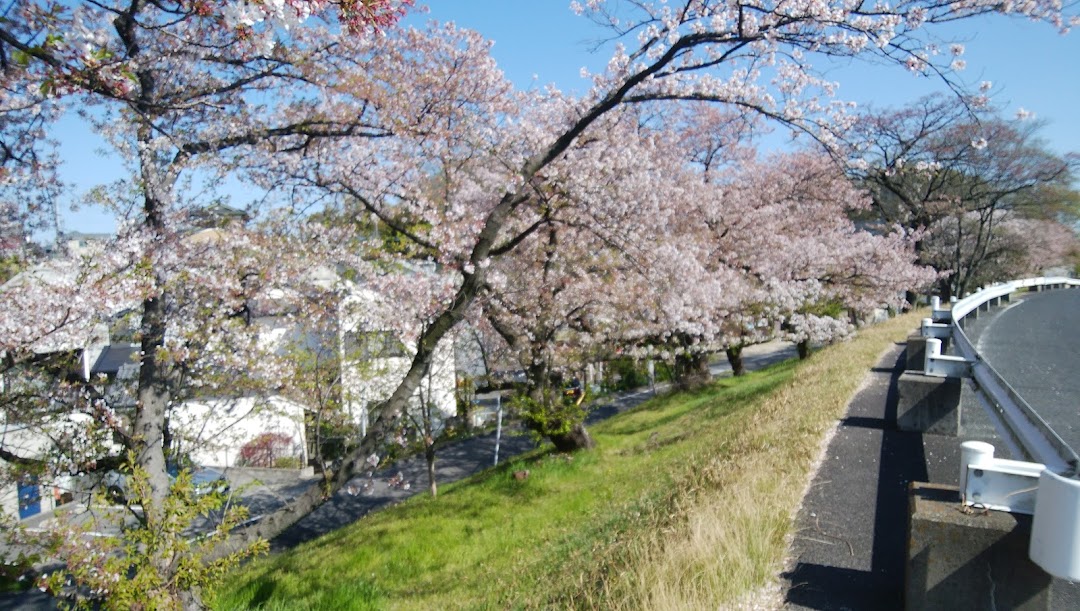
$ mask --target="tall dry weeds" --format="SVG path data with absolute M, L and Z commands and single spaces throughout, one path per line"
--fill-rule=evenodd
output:
M 664 528 L 646 531 L 626 547 L 622 567 L 608 575 L 601 593 L 590 603 L 610 609 L 650 609 L 654 610 L 717 609 L 746 605 L 748 597 L 774 584 L 781 572 L 795 516 L 830 433 L 869 370 L 894 342 L 902 340 L 918 323 L 920 314 L 915 312 L 863 330 L 854 340 L 826 348 L 798 367 L 789 383 L 762 397 L 731 442 L 693 468 L 698 481 L 693 495 L 673 500 Z

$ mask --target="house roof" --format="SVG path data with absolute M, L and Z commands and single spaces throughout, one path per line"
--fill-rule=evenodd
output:
M 218 202 L 196 210 L 191 213 L 191 222 L 197 228 L 221 228 L 233 222 L 245 223 L 251 220 L 251 213 Z

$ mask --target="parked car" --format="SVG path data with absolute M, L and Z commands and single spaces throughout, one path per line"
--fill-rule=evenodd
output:
M 222 469 L 197 465 L 181 467 L 176 463 L 169 462 L 166 469 L 171 483 L 177 478 L 182 470 L 190 471 L 196 496 L 204 496 L 212 493 L 227 494 L 231 488 Z M 113 470 L 107 473 L 103 480 L 107 498 L 111 501 L 118 504 L 126 504 L 129 497 L 128 474 Z

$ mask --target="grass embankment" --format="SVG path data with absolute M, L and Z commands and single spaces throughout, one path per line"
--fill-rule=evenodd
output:
M 688 609 L 728 607 L 769 583 L 781 569 L 791 522 L 822 440 L 882 351 L 919 323 L 918 313 L 863 330 L 855 340 L 821 350 L 804 363 L 789 362 L 737 379 L 723 379 L 706 390 L 661 397 L 592 428 L 598 449 L 569 457 L 538 451 L 449 487 L 436 499 L 418 497 L 283 554 L 258 560 L 233 574 L 216 598 L 216 608 L 317 609 L 404 609 L 577 607 L 627 609 Z M 528 479 L 515 480 L 512 471 L 529 470 Z

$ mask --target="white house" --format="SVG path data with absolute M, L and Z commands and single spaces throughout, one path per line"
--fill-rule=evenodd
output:
M 0 483 L 0 512 L 24 519 L 45 512 L 51 511 L 58 506 L 72 501 L 80 487 L 77 477 L 63 474 L 50 476 L 46 479 L 29 473 L 17 480 Z M 15 455 L 33 459 L 44 459 L 53 448 L 54 440 L 71 434 L 76 431 L 84 431 L 89 417 L 81 414 L 73 414 L 32 425 L 0 422 L 0 447 Z M 16 467 L 0 460 L 0 469 L 7 469 Z M 98 439 L 97 443 L 108 443 L 108 439 Z
M 359 288 L 353 290 L 343 303 L 340 312 L 340 324 L 342 359 L 342 389 L 344 401 L 352 419 L 360 428 L 361 434 L 366 436 L 371 410 L 390 396 L 408 371 L 417 347 L 401 340 L 395 332 L 374 324 L 363 313 L 370 308 L 380 306 L 380 297 L 372 290 Z M 422 401 L 433 406 L 432 417 L 436 434 L 443 429 L 445 420 L 457 414 L 455 390 L 456 379 L 453 339 L 448 336 L 437 344 L 432 364 L 413 397 L 411 410 L 414 414 Z
M 298 466 L 306 466 L 308 462 L 305 406 L 280 396 L 262 397 L 242 397 L 234 399 L 215 399 L 186 402 L 172 410 L 170 422 L 174 438 L 174 449 L 201 465 L 218 467 L 253 466 L 276 466 L 271 464 L 244 462 L 245 449 L 269 437 L 274 439 L 276 458 L 290 458 Z
M 305 408 L 300 397 L 266 396 L 207 396 L 175 405 L 170 410 L 170 428 L 176 448 L 202 466 L 235 467 L 245 447 L 269 435 L 303 466 L 309 460 Z M 371 321 L 380 317 L 365 315 L 364 310 L 378 306 L 392 311 L 394 307 L 372 290 L 353 286 L 329 269 L 313 269 L 310 278 L 328 288 L 345 289 L 339 311 L 337 336 L 318 340 L 337 344 L 333 348 L 340 353 L 342 394 L 351 418 L 363 434 L 367 433 L 370 409 L 390 396 L 407 371 L 416 350 L 394 332 Z M 66 353 L 77 357 L 78 374 L 101 390 L 119 418 L 134 404 L 134 386 L 137 380 L 139 347 L 133 343 L 138 315 L 137 309 L 100 313 L 102 317 L 63 337 L 47 337 L 34 347 L 38 353 Z M 454 349 L 449 337 L 438 345 L 432 366 L 413 399 L 413 415 L 420 404 L 432 406 L 435 433 L 440 432 L 446 419 L 456 415 Z M 19 496 L 42 499 L 40 503 L 29 503 L 36 510 L 51 510 L 50 498 L 54 497 L 54 482 L 27 482 L 0 490 L 0 506 L 6 512 L 21 514 Z M 289 317 L 268 317 L 255 321 L 263 326 L 259 330 L 260 343 L 270 346 L 309 339 L 304 324 Z M 5 427 L 0 420 L 0 447 L 29 457 L 42 453 L 29 445 L 48 442 L 48 435 L 30 429 Z M 46 262 L 10 281 L 12 286 L 28 282 L 70 282 L 78 263 L 71 260 Z M 213 228 L 193 235 L 190 239 L 212 242 L 223 229 Z M 83 248 L 77 254 L 91 258 L 93 249 Z M 118 311 L 137 304 L 114 304 Z M 0 375 L 0 392 L 4 392 L 4 379 Z M 19 375 L 14 369 L 8 376 Z
M 36 337 L 28 336 L 22 340 L 36 357 L 53 361 L 48 367 L 73 369 L 72 373 L 88 381 L 91 377 L 93 368 L 109 344 L 108 324 L 80 312 L 54 330 Z M 45 459 L 56 447 L 56 440 L 73 439 L 86 432 L 88 415 L 82 414 L 57 415 L 45 420 L 28 423 L 5 417 L 10 412 L 13 418 L 21 412 L 17 404 L 0 411 L 0 448 L 13 455 L 32 460 Z M 28 474 L 17 479 L 0 482 L 0 512 L 24 518 L 52 510 L 58 505 L 71 500 L 78 483 L 75 477 L 68 475 L 54 476 L 47 480 Z M 0 291 L 33 290 L 38 286 L 61 289 L 78 286 L 80 263 L 73 259 L 55 259 L 39 263 L 25 270 L 0 287 Z M 16 393 L 43 383 L 20 364 L 0 373 L 0 393 Z M 100 250 L 100 244 L 82 241 L 77 255 L 91 256 Z M 17 466 L 0 460 L 0 470 L 18 473 Z M 98 443 L 109 443 L 108 439 L 97 439 Z
M 201 465 L 235 467 L 245 447 L 262 436 L 275 435 L 278 440 L 288 439 L 293 455 L 304 465 L 309 464 L 305 411 L 318 407 L 280 396 L 219 398 L 187 402 L 176 408 L 170 422 L 179 449 Z M 370 316 L 370 310 L 389 306 L 373 291 L 350 285 L 339 308 L 337 341 L 340 360 L 342 397 L 351 421 L 359 428 L 361 436 L 366 435 L 371 409 L 389 397 L 408 371 L 416 348 L 401 340 L 397 334 L 371 322 L 380 317 Z M 438 343 L 432 366 L 413 398 L 410 413 L 415 416 L 421 402 L 431 405 L 434 433 L 439 434 L 446 420 L 456 414 L 454 346 L 451 338 Z M 326 348 L 319 342 L 336 341 L 315 333 L 290 319 L 267 316 L 254 321 L 261 326 L 259 336 L 263 348 L 307 346 L 313 349 Z M 320 283 L 335 283 L 337 275 L 314 271 Z

